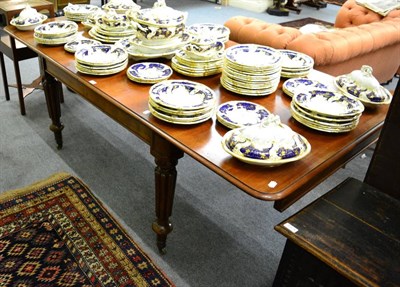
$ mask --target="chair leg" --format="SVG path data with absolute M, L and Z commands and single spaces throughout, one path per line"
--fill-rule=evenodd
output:
M 20 72 L 19 65 L 18 61 L 14 61 L 14 65 L 16 81 L 17 88 L 21 115 L 26 115 L 26 113 L 24 101 L 24 97 L 22 84 Z
M 0 52 L 0 61 L 1 69 L 3 80 L 4 89 L 5 93 L 5 97 L 8 102 L 10 100 L 10 96 L 8 86 L 7 76 L 5 66 L 4 57 L 3 53 Z

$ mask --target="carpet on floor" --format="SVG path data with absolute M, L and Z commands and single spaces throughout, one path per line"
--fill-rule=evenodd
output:
M 66 173 L 57 173 L 48 178 L 21 189 L 9 191 L 0 194 L 0 286 L 33 286 L 37 287 L 64 286 L 84 286 L 175 286 L 132 239 L 117 221 L 81 180 Z
M 321 25 L 326 27 L 329 28 L 333 27 L 333 25 L 332 23 L 317 19 L 309 17 L 305 18 L 286 22 L 279 23 L 280 25 L 288 27 L 299 28 L 303 26 L 308 24 L 312 24 Z

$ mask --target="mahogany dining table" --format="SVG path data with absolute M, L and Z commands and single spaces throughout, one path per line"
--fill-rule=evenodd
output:
M 180 158 L 185 154 L 191 157 L 249 195 L 263 201 L 274 201 L 274 208 L 279 211 L 283 211 L 341 167 L 377 140 L 387 112 L 388 106 L 381 106 L 375 109 L 364 111 L 356 128 L 347 133 L 329 133 L 313 130 L 292 119 L 289 106 L 292 99 L 283 93 L 281 88 L 284 78 L 276 91 L 267 96 L 253 97 L 236 94 L 223 88 L 220 83 L 220 75 L 195 78 L 184 76 L 175 71 L 171 79 L 184 79 L 203 83 L 215 91 L 218 104 L 233 100 L 245 100 L 260 104 L 274 114 L 279 115 L 282 122 L 305 137 L 311 145 L 311 153 L 301 160 L 271 168 L 247 164 L 227 154 L 222 148 L 221 139 L 228 129 L 217 121 L 215 116 L 203 123 L 192 125 L 181 125 L 169 123 L 158 119 L 149 112 L 148 103 L 150 85 L 135 83 L 128 79 L 125 70 L 116 74 L 107 76 L 98 76 L 82 74 L 75 69 L 74 55 L 64 50 L 63 45 L 49 46 L 36 43 L 33 36 L 33 31 L 21 31 L 12 26 L 8 26 L 4 29 L 11 37 L 23 43 L 39 55 L 44 89 L 48 111 L 51 118 L 50 130 L 54 132 L 57 145 L 60 150 L 63 146 L 60 98 L 63 84 L 75 92 L 149 145 L 151 154 L 155 160 L 155 169 L 156 217 L 152 227 L 157 236 L 157 245 L 160 251 L 164 251 L 168 234 L 173 230 L 170 218 L 172 213 L 175 187 L 177 176 L 176 167 Z M 313 70 L 309 77 L 318 79 L 326 83 L 332 83 L 334 77 Z M 87 29 L 80 24 L 78 28 L 87 34 Z M 66 20 L 62 16 L 47 21 Z M 169 64 L 167 59 L 151 59 Z

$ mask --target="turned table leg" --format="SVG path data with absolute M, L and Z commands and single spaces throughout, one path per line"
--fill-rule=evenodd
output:
M 157 235 L 157 247 L 161 253 L 165 253 L 167 235 L 172 231 L 173 227 L 169 219 L 172 213 L 173 202 L 176 182 L 177 174 L 176 167 L 179 158 L 183 157 L 183 152 L 171 143 L 157 134 L 153 134 L 151 146 L 151 154 L 154 156 L 156 165 L 155 172 L 156 205 L 156 213 L 157 219 L 152 223 L 152 228 Z
M 50 126 L 50 130 L 54 133 L 57 145 L 57 149 L 61 149 L 63 145 L 62 135 L 62 131 L 64 127 L 60 120 L 61 116 L 61 110 L 60 101 L 62 94 L 62 84 L 52 76 L 46 72 L 46 63 L 42 58 L 40 62 L 41 63 L 42 83 L 46 99 L 49 116 L 52 122 Z

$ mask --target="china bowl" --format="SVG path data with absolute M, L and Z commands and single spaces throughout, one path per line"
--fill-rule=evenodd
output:
M 222 140 L 222 146 L 225 151 L 234 157 L 246 163 L 270 167 L 276 166 L 299 160 L 303 158 L 311 152 L 311 146 L 307 139 L 295 132 L 286 125 L 282 124 L 278 116 L 270 115 L 260 124 L 233 129 L 225 134 Z
M 32 8 L 31 8 L 28 4 L 25 9 L 22 10 L 18 16 L 13 18 L 10 22 L 10 24 L 16 27 L 17 29 L 22 30 L 34 30 L 34 28 L 43 23 L 48 18 L 46 15 L 39 13 L 36 9 Z
M 355 70 L 348 74 L 339 76 L 335 78 L 334 82 L 336 86 L 339 90 L 345 94 L 350 95 L 356 97 L 367 107 L 372 108 L 384 104 L 390 104 L 392 97 L 391 93 L 387 89 L 380 85 L 376 78 L 372 75 L 373 69 L 369 66 L 363 65 L 360 70 Z
M 127 29 L 131 26 L 129 21 L 127 21 L 127 17 L 125 15 L 117 14 L 113 9 L 109 10 L 109 11 L 97 18 L 97 22 L 96 25 L 98 25 L 103 29 L 109 31 L 123 31 Z
M 220 52 L 224 50 L 224 43 L 220 41 L 215 40 L 211 38 L 195 38 L 183 47 L 183 49 L 188 56 L 193 59 L 199 59 L 210 58 L 214 57 Z

